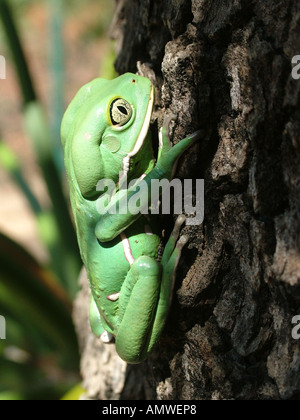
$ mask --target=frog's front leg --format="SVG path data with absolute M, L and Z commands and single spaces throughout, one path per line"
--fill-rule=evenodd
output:
M 119 300 L 119 314 L 118 312 L 119 324 L 117 327 L 116 342 L 116 348 L 119 355 L 122 359 L 129 363 L 139 363 L 145 359 L 151 351 L 153 347 L 157 342 L 162 331 L 170 304 L 174 282 L 176 268 L 181 255 L 181 251 L 187 240 L 184 236 L 177 242 L 181 226 L 185 219 L 182 215 L 177 220 L 174 230 L 166 246 L 161 264 L 148 256 L 142 256 L 134 261 L 121 289 Z
M 163 127 L 160 133 L 158 158 L 156 166 L 139 182 L 127 190 L 125 197 L 126 208 L 128 208 L 128 204 L 137 191 L 145 191 L 140 200 L 140 208 L 144 211 L 151 206 L 153 197 L 151 195 L 152 187 L 152 181 L 165 179 L 169 180 L 173 177 L 177 162 L 181 155 L 186 150 L 199 139 L 204 136 L 204 130 L 199 130 L 179 142 L 174 146 L 170 148 L 170 142 L 168 134 L 167 123 Z M 111 213 L 108 208 L 105 213 L 100 216 L 95 228 L 95 235 L 100 242 L 108 242 L 114 239 L 136 221 L 141 215 L 141 213 L 132 214 L 128 211 L 124 213 L 119 211 L 120 202 L 117 200 L 117 206 Z

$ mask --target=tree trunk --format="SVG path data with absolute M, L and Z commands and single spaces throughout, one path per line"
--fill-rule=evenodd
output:
M 164 116 L 173 114 L 177 117 L 171 131 L 173 143 L 201 127 L 206 131 L 206 138 L 187 153 L 180 163 L 176 177 L 205 180 L 205 218 L 202 226 L 186 226 L 183 231 L 189 235 L 189 243 L 185 249 L 178 270 L 172 307 L 161 339 L 152 355 L 141 365 L 127 366 L 115 355 L 113 346 L 102 347 L 89 333 L 87 317 L 88 306 L 86 281 L 75 307 L 75 319 L 81 344 L 84 384 L 89 398 L 152 399 L 297 399 L 300 395 L 300 365 L 299 342 L 292 335 L 292 318 L 300 313 L 300 138 L 299 101 L 300 81 L 292 77 L 291 58 L 300 53 L 300 1 L 287 0 L 119 0 L 112 33 L 117 42 L 118 53 L 115 68 L 120 73 L 138 71 L 151 79 L 156 87 L 156 106 L 154 117 L 157 126 L 161 126 Z M 168 231 L 173 220 L 171 215 L 164 222 Z

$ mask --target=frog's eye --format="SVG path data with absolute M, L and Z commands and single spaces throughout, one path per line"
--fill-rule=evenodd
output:
M 123 126 L 124 125 L 131 119 L 132 115 L 132 108 L 129 102 L 128 103 L 125 99 L 119 98 L 115 98 L 112 102 L 110 106 L 110 118 L 113 125 Z

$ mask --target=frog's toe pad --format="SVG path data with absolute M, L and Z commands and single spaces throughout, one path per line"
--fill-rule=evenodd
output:
M 180 250 L 187 244 L 189 239 L 187 235 L 184 235 L 180 237 L 176 245 L 176 248 Z
M 114 342 L 114 336 L 110 333 L 106 331 L 105 331 L 100 335 L 100 339 L 103 343 L 108 344 Z
M 186 216 L 182 214 L 178 216 L 175 223 L 175 227 L 178 229 L 180 229 L 185 222 L 186 220 Z

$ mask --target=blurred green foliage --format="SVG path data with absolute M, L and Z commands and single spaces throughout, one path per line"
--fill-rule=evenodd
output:
M 95 16 L 95 20 L 87 29 L 83 37 L 83 42 L 92 37 L 98 37 L 107 31 L 112 11 L 112 2 L 104 0 L 47 0 L 0 0 L 0 40 L 5 40 L 9 59 L 14 62 L 20 88 L 22 93 L 24 126 L 34 152 L 47 188 L 51 205 L 42 206 L 25 179 L 20 161 L 8 145 L 0 137 L 0 164 L 9 174 L 26 198 L 35 217 L 40 237 L 49 255 L 49 264 L 45 267 L 41 266 L 28 252 L 10 238 L 0 233 L 0 314 L 6 318 L 6 340 L 0 340 L 0 400 L 57 399 L 76 399 L 82 391 L 80 386 L 78 345 L 71 316 L 72 300 L 77 292 L 77 278 L 82 264 L 79 253 L 74 228 L 70 214 L 68 196 L 65 190 L 65 175 L 62 164 L 63 159 L 59 136 L 59 129 L 64 107 L 64 50 L 56 45 L 62 45 L 63 15 L 67 7 L 73 13 L 96 2 L 101 3 L 101 18 Z M 50 30 L 50 54 L 51 80 L 53 94 L 50 103 L 50 110 L 46 110 L 38 98 L 34 81 L 24 54 L 19 24 L 25 10 L 30 4 L 44 2 L 49 11 L 51 23 Z M 114 77 L 113 55 L 109 55 L 101 66 L 106 77 Z

